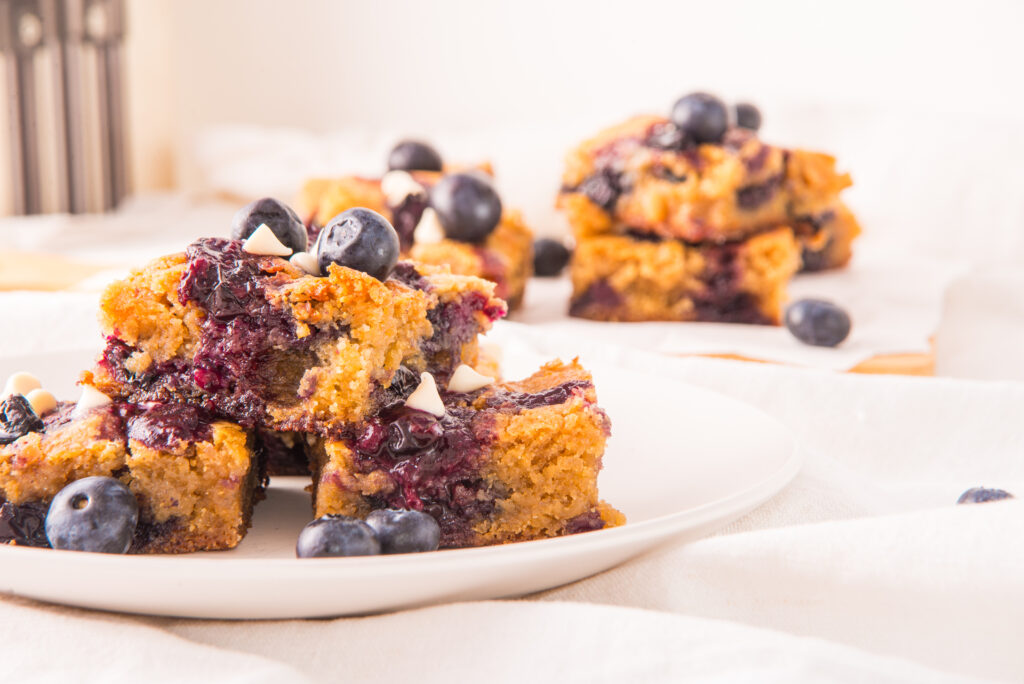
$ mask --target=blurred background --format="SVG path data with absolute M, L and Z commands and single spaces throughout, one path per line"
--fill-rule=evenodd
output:
M 768 141 L 831 151 L 856 180 L 848 199 L 862 218 L 868 237 L 882 232 L 890 243 L 982 260 L 1024 259 L 1024 137 L 1020 132 L 1024 98 L 1018 71 L 1024 60 L 1024 2 L 992 0 L 971 3 L 870 0 L 854 3 L 825 3 L 795 0 L 698 2 L 572 0 L 501 3 L 443 0 L 427 3 L 312 0 L 126 0 L 124 23 L 125 123 L 130 189 L 139 193 L 174 190 L 242 197 L 264 194 L 293 195 L 306 175 L 381 171 L 386 149 L 402 134 L 430 138 L 449 159 L 492 159 L 509 203 L 523 207 L 539 233 L 557 233 L 563 226 L 551 207 L 566 149 L 603 126 L 636 112 L 666 112 L 677 96 L 698 88 L 759 104 L 765 116 L 763 135 Z M 13 211 L 9 162 L 1 169 L 2 213 Z M 48 122 L 40 121 L 42 141 L 54 138 Z
M 39 216 L 0 219 L 0 291 L 79 290 L 85 305 L 67 304 L 53 320 L 66 321 L 70 308 L 91 326 L 93 293 L 130 266 L 175 250 L 200 235 L 225 235 L 235 209 L 261 195 L 294 201 L 304 180 L 318 176 L 382 173 L 389 148 L 401 137 L 426 138 L 451 162 L 492 161 L 505 206 L 520 209 L 538 235 L 567 235 L 565 220 L 553 209 L 565 153 L 582 140 L 634 113 L 667 113 L 677 97 L 697 89 L 759 105 L 765 119 L 760 135 L 770 143 L 830 152 L 855 183 L 843 196 L 865 227 L 850 269 L 793 280 L 791 297 L 827 297 L 847 307 L 858 324 L 842 350 L 798 349 L 784 331 L 708 325 L 672 327 L 673 353 L 726 353 L 838 369 L 878 355 L 912 353 L 920 363 L 897 370 L 974 378 L 1024 379 L 1024 91 L 1018 71 L 1024 63 L 1024 3 L 1013 0 L 946 1 L 864 0 L 856 3 L 732 0 L 722 2 L 570 0 L 543 2 L 292 0 L 0 0 L 0 37 L 6 105 L 0 111 L 0 216 L 42 212 Z M 531 325 L 546 318 L 539 301 L 564 319 L 564 298 L 534 285 Z M 0 302 L 8 311 L 21 306 L 25 326 L 36 325 L 36 296 L 12 294 Z M 35 205 L 26 211 L 26 177 L 37 178 Z M 25 156 L 24 131 L 32 132 L 34 156 Z

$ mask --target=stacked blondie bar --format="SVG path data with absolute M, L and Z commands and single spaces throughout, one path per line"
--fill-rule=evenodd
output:
M 798 270 L 818 270 L 846 265 L 860 226 L 838 195 L 852 183 L 848 175 L 836 171 L 834 158 L 825 154 L 780 148 L 761 142 L 756 131 L 761 117 L 733 116 L 717 98 L 697 92 L 678 101 L 670 118 L 641 115 L 601 132 L 569 153 L 558 203 L 571 224 L 577 244 L 571 267 L 573 290 L 570 313 L 579 317 L 612 321 L 675 320 L 778 324 L 787 283 Z M 749 104 L 737 111 L 750 113 Z
M 83 397 L 77 404 L 29 400 L 38 382 L 13 380 L 0 409 L 0 541 L 47 546 L 43 528 L 49 504 L 67 485 L 93 477 L 118 480 L 138 501 L 138 522 L 129 548 L 135 552 L 177 552 L 233 548 L 243 537 L 270 473 L 311 473 L 316 515 L 341 514 L 364 517 L 374 510 L 392 508 L 426 512 L 439 523 L 441 547 L 473 546 L 561 535 L 621 524 L 623 516 L 598 498 L 597 477 L 611 423 L 597 404 L 591 376 L 577 364 L 553 362 L 522 382 L 500 383 L 496 361 L 481 352 L 478 340 L 507 309 L 490 281 L 411 261 L 398 261 L 398 236 L 385 218 L 362 209 L 334 218 L 317 243 L 313 259 L 296 258 L 309 252 L 298 219 L 278 202 L 253 203 L 240 224 L 240 239 L 200 238 L 181 253 L 160 258 L 108 287 L 101 299 L 99 320 L 107 343 L 94 368 L 82 373 Z

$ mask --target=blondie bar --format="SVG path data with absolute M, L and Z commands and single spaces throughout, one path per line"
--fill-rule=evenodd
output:
M 442 391 L 440 412 L 430 413 L 396 401 L 349 437 L 316 439 L 310 454 L 315 468 L 314 494 L 316 515 L 339 514 L 362 517 L 379 508 L 425 510 L 441 524 L 441 547 L 479 546 L 563 535 L 623 524 L 624 516 L 598 498 L 597 478 L 611 421 L 597 405 L 591 376 L 576 363 L 552 362 L 524 381 L 495 384 L 466 393 Z
M 332 262 L 323 277 L 310 276 L 282 258 L 248 253 L 241 242 L 210 238 L 196 241 L 183 253 L 162 257 L 108 287 L 101 298 L 99 319 L 108 344 L 94 369 L 83 374 L 83 382 L 113 397 L 136 403 L 149 401 L 190 404 L 250 428 L 325 433 L 332 428 L 361 420 L 388 398 L 390 386 L 400 371 L 428 371 L 445 380 L 460 363 L 473 365 L 477 359 L 477 336 L 505 313 L 505 303 L 493 295 L 494 284 L 475 277 L 453 275 L 445 268 L 400 262 L 385 281 Z
M 415 261 L 427 264 L 446 264 L 457 274 L 478 276 L 496 283 L 496 295 L 506 301 L 512 310 L 520 305 L 527 282 L 532 273 L 532 232 L 523 221 L 521 213 L 514 210 L 503 210 L 494 229 L 481 240 L 467 241 L 446 233 L 438 223 L 431 207 L 431 191 L 445 175 L 441 172 L 421 170 L 393 170 L 378 180 L 352 176 L 333 179 L 314 179 L 306 182 L 298 203 L 309 219 L 310 238 L 314 240 L 318 229 L 344 210 L 358 206 L 370 208 L 389 218 L 399 235 L 402 253 Z M 487 165 L 473 170 L 477 175 L 487 175 L 491 171 Z
M 254 454 L 250 433 L 236 424 L 215 419 L 188 405 L 113 403 L 79 413 L 73 403 L 63 403 L 45 416 L 36 430 L 23 435 L 0 448 L 0 542 L 37 546 L 49 546 L 42 528 L 50 500 L 67 484 L 91 476 L 117 477 L 135 496 L 139 505 L 139 521 L 131 549 L 135 553 L 175 553 L 233 548 L 242 540 L 250 523 L 254 502 L 263 496 L 264 477 L 259 459 Z
M 800 249 L 791 229 L 779 228 L 738 241 L 721 243 L 689 244 L 679 240 L 619 235 L 600 235 L 578 242 L 571 271 L 573 286 L 570 315 L 604 321 L 695 321 L 763 324 L 778 324 L 781 317 L 785 286 L 800 265 Z
M 801 239 L 813 243 L 824 232 L 826 242 L 840 206 L 839 192 L 851 184 L 850 176 L 836 172 L 834 158 L 822 153 L 785 149 L 763 143 L 753 131 L 731 127 L 718 143 L 694 144 L 681 135 L 673 123 L 659 116 L 639 116 L 604 131 L 579 146 L 568 155 L 559 200 L 578 239 L 607 234 L 640 233 L 692 242 L 726 242 L 742 239 L 770 227 L 791 226 Z M 847 209 L 844 230 L 857 234 L 856 224 Z

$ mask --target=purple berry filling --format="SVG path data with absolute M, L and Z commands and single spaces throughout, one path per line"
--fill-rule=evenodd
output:
M 613 311 L 623 306 L 624 301 L 620 294 L 604 279 L 599 279 L 591 284 L 585 291 L 571 300 L 569 312 L 571 316 L 579 316 L 586 317 L 588 312 Z
M 213 408 L 224 415 L 241 417 L 250 422 L 252 414 L 261 415 L 268 399 L 268 388 L 272 394 L 291 394 L 296 389 L 299 378 L 288 378 L 281 384 L 281 369 L 268 358 L 273 350 L 282 349 L 298 352 L 306 350 L 326 334 L 344 334 L 342 330 L 330 331 L 321 329 L 301 338 L 296 335 L 294 319 L 287 310 L 272 306 L 266 292 L 266 284 L 275 276 L 263 270 L 268 259 L 243 252 L 241 242 L 207 238 L 199 240 L 187 248 L 188 268 L 179 286 L 179 298 L 182 303 L 192 302 L 206 311 L 207 315 L 202 324 L 202 333 L 192 360 L 192 383 L 202 391 L 214 395 Z
M 0 507 L 0 543 L 14 543 L 18 545 L 49 548 L 50 544 L 46 538 L 44 525 L 49 506 L 49 503 L 33 502 L 17 505 L 4 501 Z
M 565 530 L 567 534 L 575 534 L 602 529 L 604 528 L 605 524 L 598 511 L 592 510 L 569 520 L 566 524 Z
M 705 250 L 706 270 L 710 275 L 704 279 L 705 289 L 692 297 L 698 320 L 706 322 L 719 322 L 757 324 L 769 324 L 773 322 L 760 311 L 756 297 L 750 293 L 741 291 L 742 272 L 737 257 L 741 246 L 737 243 L 725 243 Z
M 193 442 L 210 441 L 212 437 L 212 418 L 199 409 L 185 404 L 152 404 L 140 406 L 128 406 L 129 415 L 127 423 L 127 437 L 155 450 L 170 450 L 176 447 L 179 442 Z
M 483 447 L 494 437 L 485 417 L 470 409 L 453 407 L 441 418 L 397 404 L 368 421 L 357 436 L 349 441 L 355 457 L 355 467 L 359 472 L 385 471 L 394 485 L 390 494 L 370 498 L 373 508 L 398 508 L 424 511 L 436 519 L 441 527 L 443 546 L 462 546 L 473 540 L 472 523 L 492 513 L 495 499 L 503 496 L 483 482 L 480 472 Z
M 307 250 L 311 253 L 315 253 L 315 246 L 320 233 L 323 227 L 317 223 L 316 217 L 316 213 L 312 213 L 306 220 L 305 225 L 307 236 Z
M 720 322 L 758 324 L 774 323 L 760 311 L 756 297 L 750 293 L 741 291 L 742 274 L 737 256 L 742 244 L 733 242 L 716 245 L 703 244 L 702 251 L 706 261 L 706 275 L 703 279 L 704 289 L 691 295 L 696 310 L 696 320 L 706 322 Z M 620 312 L 624 313 L 625 299 L 603 278 L 593 283 L 570 303 L 570 315 L 582 317 Z M 632 238 L 641 241 L 659 242 L 665 239 L 646 233 L 626 233 Z
M 253 427 L 265 416 L 266 402 L 283 397 L 294 397 L 301 377 L 294 372 L 289 373 L 273 352 L 281 350 L 302 354 L 323 337 L 344 335 L 345 329 L 320 329 L 302 338 L 296 336 L 294 318 L 284 309 L 271 306 L 265 288 L 277 276 L 263 269 L 274 260 L 244 252 L 240 241 L 204 238 L 187 247 L 188 266 L 177 291 L 182 304 L 190 302 L 207 312 L 201 326 L 202 331 L 191 362 L 172 360 L 152 367 L 142 374 L 132 374 L 125 369 L 125 362 L 135 350 L 120 340 L 110 336 L 101 362 L 116 380 L 132 388 L 134 401 L 170 402 L 182 398 L 216 415 L 229 418 L 247 427 Z
M 531 393 L 513 392 L 503 389 L 499 389 L 488 394 L 485 400 L 485 405 L 489 408 L 497 409 L 504 412 L 516 412 L 522 410 L 532 409 L 564 403 L 575 395 L 581 395 L 593 386 L 590 381 L 580 380 L 575 380 L 538 392 Z
M 305 436 L 297 433 L 283 433 L 261 429 L 256 432 L 256 440 L 257 448 L 262 454 L 269 475 L 288 475 L 303 476 L 309 474 L 309 466 L 305 451 Z
M 784 179 L 782 175 L 776 175 L 761 183 L 747 186 L 736 190 L 736 198 L 737 206 L 746 211 L 751 211 L 759 208 L 771 200 L 777 193 L 781 187 Z
M 389 495 L 369 498 L 373 508 L 395 508 L 421 510 L 433 516 L 442 528 L 442 546 L 462 546 L 472 543 L 474 536 L 472 525 L 493 513 L 495 500 L 505 497 L 505 493 L 486 483 L 480 475 L 485 448 L 495 437 L 489 411 L 514 412 L 560 404 L 592 387 L 590 381 L 572 381 L 537 393 L 526 393 L 498 390 L 487 395 L 484 411 L 454 405 L 449 400 L 447 414 L 441 418 L 396 403 L 368 421 L 348 443 L 353 452 L 356 471 L 363 472 L 386 471 L 394 487 Z
M 425 210 L 429 205 L 429 199 L 424 194 L 414 194 L 406 197 L 397 206 L 389 207 L 391 214 L 391 222 L 399 237 L 401 250 L 406 253 L 413 245 L 413 238 L 415 230 Z

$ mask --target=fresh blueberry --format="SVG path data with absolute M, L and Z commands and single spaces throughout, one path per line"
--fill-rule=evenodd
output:
M 690 138 L 699 143 L 716 143 L 720 142 L 728 127 L 728 110 L 722 101 L 710 94 L 696 91 L 681 98 L 674 104 L 671 115 L 671 120 Z
M 386 279 L 394 268 L 399 256 L 400 247 L 397 233 L 390 223 L 380 214 L 365 208 L 352 208 L 334 217 L 320 233 L 316 248 L 320 273 L 327 274 L 329 264 L 334 263 L 366 273 L 382 281 Z
M 40 432 L 44 430 L 43 421 L 36 415 L 27 399 L 22 394 L 12 394 L 0 404 L 0 445 L 8 444 L 31 432 Z
M 431 190 L 431 203 L 443 227 L 448 238 L 465 242 L 478 243 L 486 239 L 499 223 L 502 212 L 501 200 L 491 183 L 480 174 L 472 173 L 459 173 L 444 176 Z
M 293 209 L 280 201 L 268 197 L 254 201 L 237 211 L 232 221 L 231 236 L 233 240 L 244 240 L 251 236 L 262 224 L 266 224 L 282 244 L 296 252 L 306 252 L 308 244 L 308 236 L 306 226 Z
M 570 252 L 561 241 L 547 238 L 542 238 L 534 242 L 534 269 L 535 275 L 543 277 L 551 277 L 558 276 L 569 262 Z
M 366 523 L 358 519 L 341 515 L 325 515 L 307 524 L 300 533 L 296 547 L 296 555 L 300 558 L 356 556 L 377 555 L 381 553 L 381 545 L 371 527 Z
M 413 510 L 398 510 L 382 509 L 373 511 L 366 517 L 366 524 L 373 528 L 384 554 L 394 554 L 433 551 L 438 549 L 440 538 L 440 527 L 436 520 L 429 514 Z
M 957 504 L 978 503 L 983 503 L 1001 500 L 1009 498 L 1015 498 L 1009 492 L 999 489 L 995 489 L 980 487 L 977 487 L 966 490 L 957 500 Z
M 67 550 L 122 554 L 127 552 L 132 542 L 139 516 L 138 504 L 135 497 L 125 485 L 115 478 L 95 476 L 77 480 L 66 486 L 52 499 L 45 521 L 46 536 L 53 548 Z
M 393 147 L 388 156 L 388 169 L 409 171 L 418 170 L 438 172 L 442 170 L 442 160 L 440 154 L 430 145 L 421 141 L 413 140 L 403 140 Z
M 761 113 L 757 107 L 749 103 L 738 103 L 735 107 L 735 112 L 736 124 L 738 127 L 756 131 L 760 128 L 762 121 Z
M 848 337 L 851 329 L 851 321 L 849 316 L 843 309 L 828 301 L 813 299 L 804 299 L 794 303 L 787 308 L 785 315 L 785 325 L 797 339 L 807 344 L 816 346 L 835 347 Z

